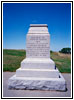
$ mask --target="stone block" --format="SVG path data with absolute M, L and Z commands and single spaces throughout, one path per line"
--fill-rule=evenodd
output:
M 53 60 L 49 58 L 43 58 L 45 59 L 39 58 L 28 58 L 24 59 L 21 63 L 21 67 L 23 70 L 23 68 L 27 69 L 25 68 L 30 69 L 34 69 L 32 68 L 37 69 L 55 69 L 55 64 Z
M 26 41 L 27 39 L 26 45 L 26 49 L 27 47 L 26 52 L 26 57 L 29 58 L 49 58 L 50 56 L 50 46 L 49 48 L 50 44 L 49 46 L 50 40 L 49 42 L 50 35 L 48 34 L 27 34 L 27 38 Z
M 29 89 L 34 90 L 32 89 L 46 90 L 55 90 L 62 91 L 66 91 L 66 82 L 60 72 L 59 74 L 60 78 L 43 78 L 29 77 L 16 77 L 16 75 L 12 76 L 8 81 L 8 88 L 11 89 L 25 89 L 25 90 Z
M 59 71 L 56 69 L 57 70 L 53 69 L 49 70 L 51 69 L 22 69 L 20 68 L 16 70 L 16 77 L 30 77 L 43 78 L 59 78 Z M 53 75 L 53 73 L 54 73 L 54 74 Z

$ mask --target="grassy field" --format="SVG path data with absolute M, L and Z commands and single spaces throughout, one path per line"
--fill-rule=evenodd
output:
M 25 50 L 12 50 L 4 49 L 3 52 L 3 71 L 12 71 L 10 72 L 16 71 L 16 69 L 20 67 L 20 64 L 22 60 L 26 57 L 26 53 Z M 71 71 L 71 59 L 70 54 L 64 54 L 56 52 L 52 52 L 51 54 L 50 52 L 51 57 L 55 62 L 56 63 L 56 67 L 58 68 L 60 72 L 66 73 L 70 73 Z

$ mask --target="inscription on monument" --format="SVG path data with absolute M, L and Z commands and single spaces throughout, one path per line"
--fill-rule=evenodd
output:
M 50 51 L 49 46 L 49 35 L 42 35 L 44 36 L 40 35 L 35 35 L 31 34 L 33 35 L 29 35 L 27 39 L 27 55 L 26 53 L 27 57 L 31 58 L 29 57 L 36 58 L 49 58 L 50 57 L 50 53 L 49 49 Z

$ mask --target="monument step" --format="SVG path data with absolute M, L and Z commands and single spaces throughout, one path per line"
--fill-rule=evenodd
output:
M 19 77 L 34 77 L 47 78 L 58 78 L 59 76 L 59 71 L 56 69 L 57 70 L 53 69 L 24 69 L 20 68 L 16 70 L 16 76 Z
M 27 69 L 25 68 L 30 69 L 34 69 L 32 68 L 37 69 L 55 69 L 55 63 L 51 60 L 53 59 L 47 58 L 28 58 L 24 59 L 21 63 L 21 68 L 23 68 Z
M 8 88 L 13 89 L 11 88 L 16 89 L 34 89 L 47 90 L 54 90 L 65 91 L 66 89 L 66 83 L 62 75 L 61 74 L 60 72 L 59 74 L 60 78 L 42 78 L 30 77 L 26 78 L 28 77 L 18 77 L 15 75 L 11 77 L 8 81 Z

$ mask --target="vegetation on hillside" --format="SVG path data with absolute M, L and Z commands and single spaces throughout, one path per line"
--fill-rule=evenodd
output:
M 61 53 L 70 54 L 71 54 L 71 48 L 62 48 L 59 52 Z
M 20 65 L 22 60 L 26 57 L 26 51 L 24 50 L 12 50 L 4 49 L 3 52 L 3 71 L 11 71 L 12 72 L 17 70 L 15 69 L 17 69 L 22 65 Z M 51 58 L 52 59 L 55 61 L 56 66 L 59 70 L 60 72 L 64 72 L 67 73 L 65 72 L 70 73 L 71 71 L 71 66 L 70 68 L 71 64 L 71 55 L 70 54 L 66 54 L 55 52 L 50 52 Z
M 53 59 L 55 63 L 57 68 L 58 68 L 60 72 L 67 73 L 65 72 L 70 73 L 71 71 L 71 54 L 65 54 L 57 52 L 52 52 L 51 55 L 51 59 Z
M 3 71 L 12 71 L 10 72 L 15 71 L 16 71 L 16 69 L 20 67 L 20 64 L 22 60 L 26 57 L 26 53 L 25 50 L 12 50 L 4 49 L 3 52 Z

